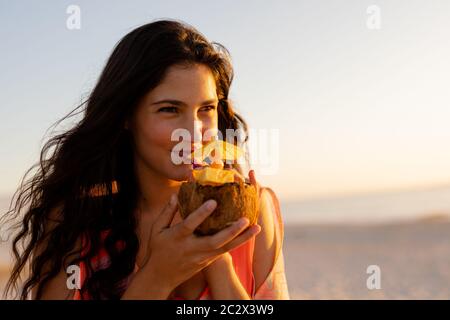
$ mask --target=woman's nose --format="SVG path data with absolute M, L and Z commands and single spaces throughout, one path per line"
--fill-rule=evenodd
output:
M 203 128 L 204 126 L 203 122 L 196 117 L 197 116 L 193 116 L 188 119 L 184 126 L 189 132 L 191 140 L 194 143 L 201 143 L 202 139 Z
M 186 119 L 185 127 L 189 132 L 191 138 L 191 142 L 197 144 L 202 144 L 206 141 L 211 140 L 211 136 L 215 136 L 217 133 L 210 121 L 205 121 L 205 119 L 200 118 L 196 115 L 192 115 Z

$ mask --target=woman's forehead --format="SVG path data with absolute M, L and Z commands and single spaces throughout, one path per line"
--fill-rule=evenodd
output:
M 165 100 L 176 100 L 181 101 L 187 104 L 201 104 L 205 101 L 217 100 L 216 85 L 215 79 L 211 70 L 206 66 L 199 64 L 184 66 L 171 66 L 162 80 L 159 85 L 149 92 L 148 97 L 148 102 L 153 103 Z

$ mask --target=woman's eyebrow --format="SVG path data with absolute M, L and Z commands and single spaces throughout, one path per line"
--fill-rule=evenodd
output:
M 184 107 L 188 105 L 184 102 L 179 100 L 167 99 L 163 99 L 165 100 L 160 100 L 156 102 L 152 103 L 152 105 L 164 104 L 164 103 L 176 105 Z M 201 105 L 206 105 L 218 103 L 218 99 L 210 99 L 202 102 Z

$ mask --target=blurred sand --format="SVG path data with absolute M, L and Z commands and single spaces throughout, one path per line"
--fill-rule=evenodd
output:
M 285 226 L 285 253 L 286 271 L 291 299 L 450 299 L 450 223 L 434 219 L 407 224 L 364 226 Z M 381 270 L 381 290 L 368 290 L 366 284 L 367 277 L 366 270 L 368 265 L 378 265 Z
M 450 223 L 436 218 L 407 224 L 400 224 L 361 226 L 320 225 L 316 226 L 286 226 L 284 249 L 287 278 L 291 299 L 450 299 Z M 366 270 L 368 265 L 378 265 L 381 269 L 381 290 L 368 290 L 366 286 Z M 4 259 L 0 263 L 0 294 L 8 276 L 8 267 Z M 0 247 L 4 257 L 5 249 Z

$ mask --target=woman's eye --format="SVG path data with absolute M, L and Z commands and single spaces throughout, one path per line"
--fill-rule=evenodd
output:
M 162 112 L 175 113 L 178 111 L 176 107 L 163 107 L 159 109 L 158 112 Z
M 201 109 L 203 110 L 200 111 L 211 111 L 216 109 L 216 107 L 214 106 L 207 106 Z

